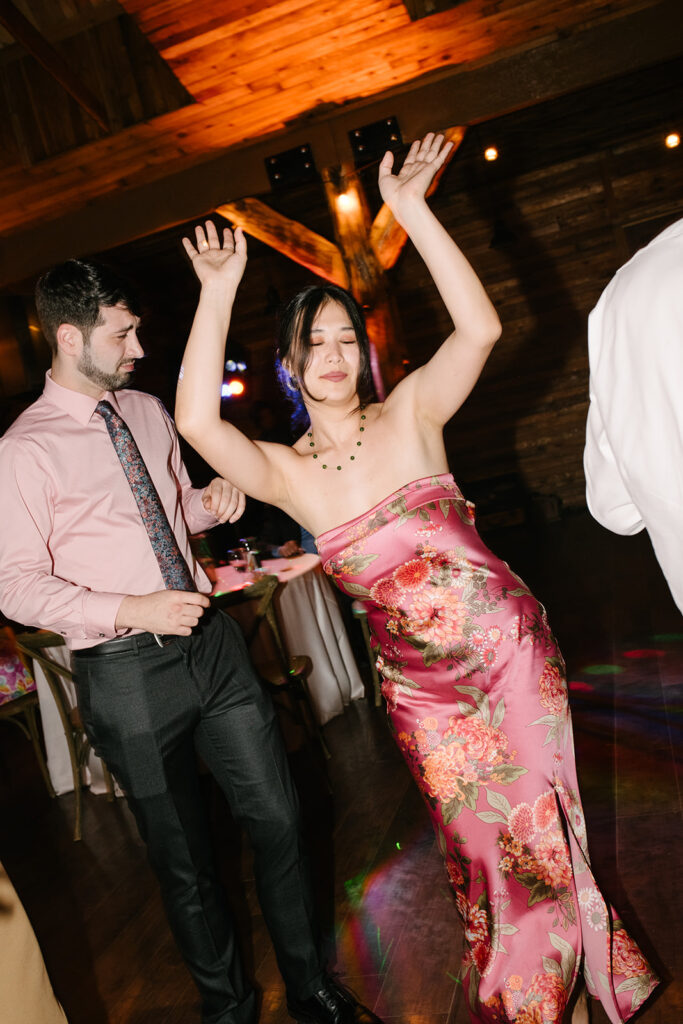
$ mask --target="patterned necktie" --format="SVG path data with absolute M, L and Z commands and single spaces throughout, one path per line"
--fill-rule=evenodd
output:
M 196 591 L 196 585 L 175 538 L 157 491 L 130 430 L 125 422 L 108 401 L 99 401 L 95 411 L 103 417 L 112 442 L 134 496 L 160 569 L 166 589 L 189 591 Z

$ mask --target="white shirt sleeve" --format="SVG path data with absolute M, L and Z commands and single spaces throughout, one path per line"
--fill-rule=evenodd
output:
M 603 525 L 618 534 L 633 534 L 645 527 L 678 606 L 683 610 L 683 218 L 666 229 L 615 273 L 589 318 L 590 400 L 584 456 L 587 502 L 592 515 Z
M 613 532 L 623 535 L 632 535 L 642 530 L 645 524 L 619 471 L 616 460 L 605 431 L 597 401 L 592 396 L 588 415 L 584 464 L 587 504 L 592 516 L 602 525 Z

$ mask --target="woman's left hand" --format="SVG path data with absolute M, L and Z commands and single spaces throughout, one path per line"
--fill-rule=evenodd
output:
M 213 221 L 207 220 L 204 226 L 198 224 L 195 229 L 196 245 L 187 236 L 182 239 L 183 245 L 191 261 L 196 274 L 202 285 L 213 283 L 237 287 L 245 269 L 247 258 L 246 238 L 241 228 L 237 227 L 234 231 L 226 227 L 223 232 L 222 244 Z
M 382 198 L 396 215 L 403 206 L 423 199 L 435 175 L 445 161 L 453 145 L 450 141 L 445 143 L 443 134 L 428 133 L 422 141 L 416 140 L 412 145 L 398 174 L 392 174 L 394 156 L 391 151 L 387 151 L 380 164 L 378 181 Z

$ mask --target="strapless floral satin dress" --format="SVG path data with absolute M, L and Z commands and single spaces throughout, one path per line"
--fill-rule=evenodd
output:
M 560 1023 L 569 994 L 582 971 L 590 994 L 601 1000 L 612 1023 L 628 1020 L 658 983 L 653 971 L 599 890 L 590 868 L 583 811 L 579 797 L 564 664 L 543 608 L 512 570 L 486 547 L 475 530 L 473 505 L 465 500 L 450 474 L 413 481 L 362 516 L 321 535 L 317 541 L 325 570 L 344 592 L 365 604 L 383 692 L 395 738 L 428 806 L 465 932 L 466 946 L 462 975 L 472 1016 L 477 1022 Z

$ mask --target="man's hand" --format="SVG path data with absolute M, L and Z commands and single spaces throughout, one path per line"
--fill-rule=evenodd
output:
M 208 596 L 195 592 L 164 590 L 145 595 L 139 596 L 130 595 L 123 598 L 117 614 L 115 624 L 117 630 L 129 628 L 141 629 L 153 633 L 189 636 L 210 603 Z
M 245 508 L 245 495 L 223 478 L 215 477 L 202 494 L 202 501 L 204 508 L 215 516 L 220 523 L 235 522 L 242 516 Z
M 288 540 L 278 548 L 278 552 L 281 557 L 289 557 L 287 558 L 295 557 L 304 553 L 297 541 L 293 540 Z

